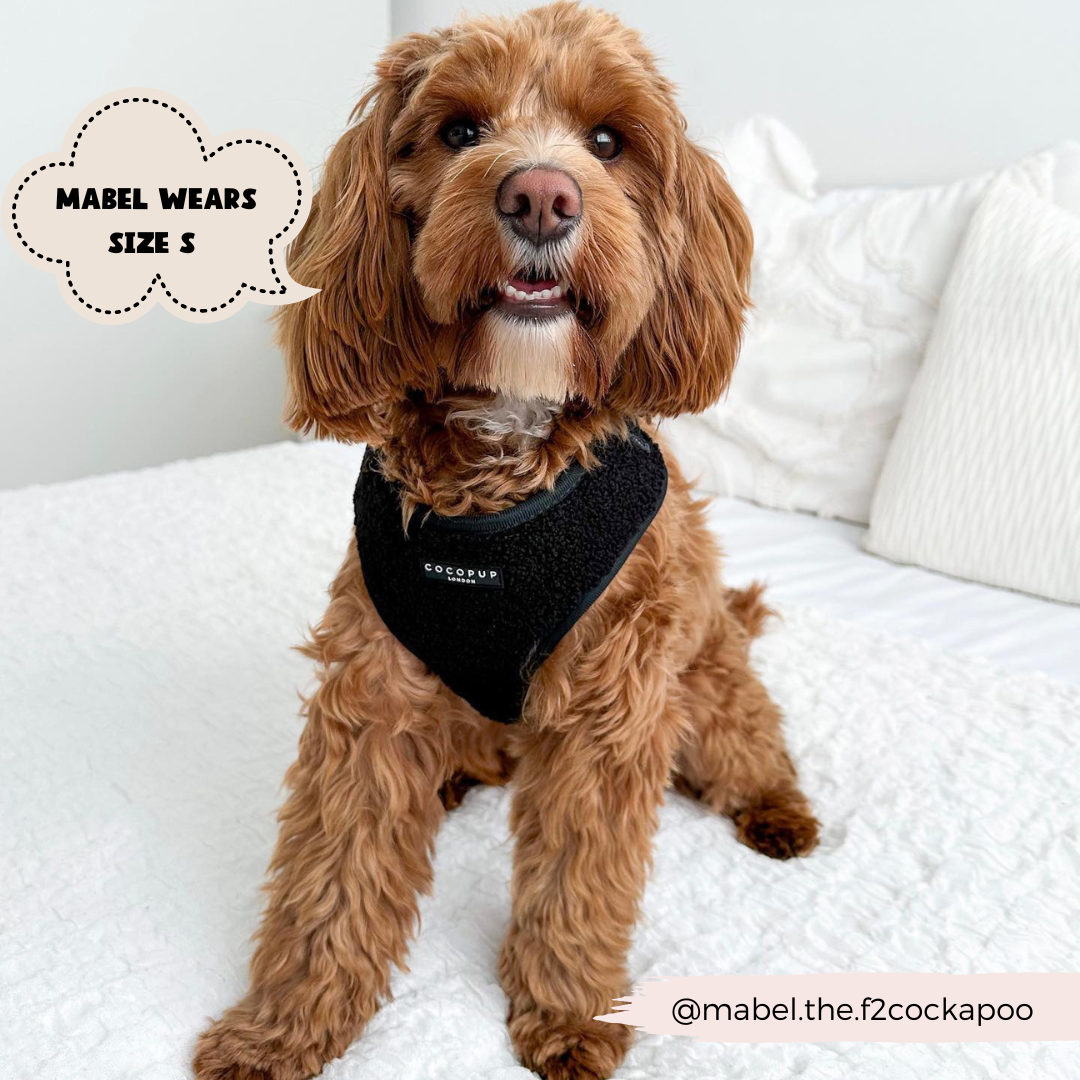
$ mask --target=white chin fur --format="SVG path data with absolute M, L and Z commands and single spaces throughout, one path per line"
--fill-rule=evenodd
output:
M 554 420 L 560 413 L 561 405 L 538 398 L 522 400 L 500 392 L 490 401 L 476 401 L 450 412 L 447 417 L 447 422 L 458 421 L 471 430 L 492 438 L 501 439 L 522 437 L 543 440 L 550 434 Z
M 485 347 L 490 357 L 486 388 L 520 400 L 539 399 L 559 403 L 564 402 L 569 393 L 575 318 L 571 312 L 556 318 L 540 320 L 517 319 L 492 311 L 484 318 Z

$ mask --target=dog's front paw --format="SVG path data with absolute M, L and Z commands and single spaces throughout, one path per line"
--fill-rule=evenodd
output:
M 305 1051 L 288 1051 L 283 1045 L 279 1034 L 258 1021 L 256 1010 L 242 1003 L 228 1011 L 199 1037 L 193 1062 L 195 1080 L 306 1080 L 319 1072 L 324 1062 L 319 1054 L 309 1048 Z
M 809 854 L 818 845 L 819 825 L 804 798 L 798 793 L 791 795 L 772 795 L 734 814 L 737 837 L 743 844 L 769 857 L 784 860 Z
M 627 1025 L 613 1024 L 592 1020 L 567 1020 L 532 1010 L 512 1016 L 509 1025 L 512 1041 L 523 1064 L 548 1080 L 609 1080 L 627 1051 L 633 1036 L 633 1029 Z

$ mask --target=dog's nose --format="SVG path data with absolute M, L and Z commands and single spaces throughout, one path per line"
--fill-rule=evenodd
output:
M 501 183 L 496 196 L 496 203 L 499 214 L 520 235 L 539 245 L 557 239 L 573 228 L 582 211 L 582 196 L 577 183 L 564 171 L 548 168 L 527 168 L 510 174 Z

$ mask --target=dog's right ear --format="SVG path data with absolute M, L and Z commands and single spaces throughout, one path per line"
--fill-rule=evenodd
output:
M 393 210 L 388 178 L 391 128 L 426 60 L 438 49 L 439 39 L 429 35 L 412 35 L 391 46 L 376 66 L 377 83 L 362 97 L 350 115 L 350 126 L 329 154 L 307 222 L 287 253 L 290 275 L 301 284 L 322 290 L 316 295 L 278 310 L 278 341 L 286 356 L 288 387 L 286 421 L 294 430 L 351 441 L 378 440 L 377 406 L 398 399 L 411 387 L 426 389 L 434 377 L 423 357 L 432 355 L 422 339 L 426 325 L 419 295 L 410 272 L 410 239 L 407 218 Z

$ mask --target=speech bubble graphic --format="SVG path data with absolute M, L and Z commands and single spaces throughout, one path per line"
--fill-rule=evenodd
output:
M 4 196 L 4 227 L 10 243 L 27 262 L 53 273 L 65 301 L 82 316 L 100 324 L 124 323 L 137 319 L 157 303 L 185 321 L 212 322 L 228 317 L 249 301 L 275 306 L 301 301 L 319 291 L 294 283 L 285 269 L 284 247 L 302 228 L 311 206 L 311 181 L 303 162 L 287 144 L 264 132 L 244 129 L 211 138 L 198 115 L 175 96 L 146 88 L 129 88 L 101 97 L 86 108 L 70 127 L 60 152 L 39 157 L 26 164 L 9 183 Z

